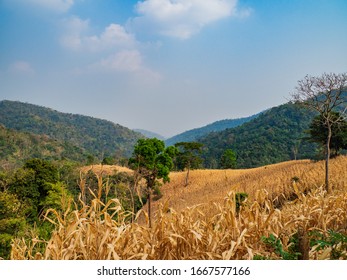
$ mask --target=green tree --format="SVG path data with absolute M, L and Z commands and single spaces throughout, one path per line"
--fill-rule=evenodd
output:
M 10 255 L 11 247 L 11 243 L 12 239 L 24 230 L 25 225 L 25 221 L 24 214 L 21 209 L 21 203 L 18 199 L 16 195 L 10 193 L 6 192 L 0 192 L 0 258 L 9 259 Z
M 232 149 L 226 149 L 223 154 L 221 158 L 221 160 L 220 164 L 222 169 L 232 169 L 236 168 L 236 155 Z
M 324 73 L 322 76 L 318 77 L 307 76 L 303 79 L 299 81 L 294 94 L 292 94 L 293 101 L 303 105 L 308 108 L 319 113 L 327 130 L 326 136 L 327 135 L 325 143 L 326 148 L 325 151 L 325 187 L 327 192 L 331 191 L 329 184 L 329 163 L 331 148 L 332 129 L 333 125 L 341 122 L 346 117 L 347 111 L 346 92 L 347 94 L 347 73 L 339 74 L 332 73 L 330 74 Z M 340 117 L 336 119 L 334 112 L 340 112 Z
M 53 192 L 54 193 L 53 187 L 58 181 L 58 172 L 57 168 L 47 161 L 40 159 L 31 159 L 26 162 L 24 166 L 16 171 L 8 188 L 8 191 L 16 195 L 26 206 L 26 214 L 31 221 L 36 221 L 40 212 L 44 209 L 44 202 L 49 194 Z
M 178 150 L 178 153 L 176 159 L 177 169 L 182 170 L 187 169 L 187 173 L 185 181 L 185 186 L 188 186 L 189 182 L 189 177 L 190 169 L 192 169 L 200 167 L 202 160 L 201 156 L 203 144 L 196 142 L 180 142 L 175 144 L 175 146 Z
M 146 183 L 147 195 L 148 209 L 149 223 L 149 227 L 153 226 L 152 225 L 151 220 L 151 194 L 153 190 L 158 183 L 158 179 L 163 179 L 163 182 L 169 182 L 169 175 L 170 171 L 173 167 L 172 154 L 173 151 L 171 147 L 165 149 L 164 141 L 159 140 L 155 138 L 150 139 L 139 139 L 134 147 L 134 151 L 132 156 L 129 160 L 130 165 L 139 176 L 145 179 Z
M 342 149 L 347 149 L 347 121 L 342 119 L 339 113 L 333 111 L 332 116 L 333 120 L 341 119 L 341 122 L 333 122 L 331 129 L 332 134 L 331 137 L 330 146 L 334 156 L 337 156 Z M 324 120 L 320 114 L 313 119 L 308 131 L 309 135 L 307 139 L 313 142 L 315 142 L 321 145 L 325 148 L 326 141 L 328 132 L 327 126 Z
M 114 158 L 110 157 L 104 157 L 101 163 L 103 165 L 114 165 L 115 163 L 115 162 Z

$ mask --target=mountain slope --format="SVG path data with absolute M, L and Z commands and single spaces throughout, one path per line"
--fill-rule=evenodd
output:
M 113 123 L 109 121 L 81 115 L 63 113 L 47 108 L 26 103 L 10 101 L 0 101 L 0 123 L 9 128 L 21 131 L 31 132 L 35 134 L 46 135 L 50 138 L 69 142 L 84 149 L 99 158 L 106 156 L 111 156 L 116 154 L 119 156 L 130 156 L 134 145 L 139 138 L 144 136 L 118 124 Z
M 67 159 L 80 162 L 86 158 L 86 154 L 84 150 L 67 142 L 61 142 L 50 138 L 44 135 L 37 135 L 26 132 L 21 132 L 6 128 L 2 125 L 0 125 L 0 167 L 22 165 L 25 160 L 32 158 L 40 158 L 48 160 L 58 160 Z
M 167 146 L 174 145 L 175 143 L 182 142 L 190 142 L 195 141 L 198 139 L 211 132 L 215 132 L 222 131 L 229 128 L 233 128 L 242 125 L 242 124 L 251 120 L 260 115 L 256 114 L 249 117 L 234 119 L 228 119 L 217 121 L 215 122 L 199 128 L 192 129 L 172 137 L 166 140 L 165 142 Z
M 316 154 L 316 145 L 302 140 L 315 113 L 308 110 L 295 104 L 288 103 L 283 105 L 269 109 L 258 117 L 238 127 L 225 130 L 221 132 L 214 132 L 198 140 L 203 143 L 205 148 L 203 156 L 205 161 L 205 166 L 214 168 L 219 167 L 219 162 L 223 152 L 227 149 L 231 149 L 235 151 L 237 155 L 237 168 L 244 168 L 254 167 L 290 160 L 296 158 L 313 158 Z

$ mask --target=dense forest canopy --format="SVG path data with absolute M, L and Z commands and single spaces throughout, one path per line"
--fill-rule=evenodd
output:
M 67 141 L 74 145 L 84 149 L 96 157 L 102 160 L 104 157 L 117 155 L 119 157 L 130 156 L 134 145 L 139 138 L 144 136 L 118 124 L 113 123 L 109 121 L 81 115 L 61 113 L 57 111 L 47 108 L 26 103 L 9 101 L 0 101 L 0 124 L 2 124 L 7 128 L 48 136 L 49 138 L 58 140 L 63 142 Z
M 205 168 L 216 168 L 220 167 L 220 160 L 223 154 L 226 149 L 232 149 L 237 154 L 237 168 L 249 168 L 294 159 L 311 158 L 315 158 L 317 153 L 317 147 L 313 144 L 302 140 L 306 136 L 305 132 L 308 128 L 315 114 L 297 105 L 289 103 L 270 109 L 251 121 L 245 123 L 241 126 L 219 132 L 214 132 L 198 140 L 205 145 L 203 155 Z

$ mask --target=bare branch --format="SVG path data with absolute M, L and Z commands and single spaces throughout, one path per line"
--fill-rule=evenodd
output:
M 330 145 L 332 134 L 332 125 L 341 123 L 346 118 L 347 108 L 347 73 L 339 74 L 330 73 L 330 74 L 325 73 L 319 77 L 314 77 L 306 75 L 303 80 L 298 81 L 298 85 L 296 88 L 296 92 L 292 94 L 293 101 L 303 105 L 309 109 L 317 111 L 320 115 L 322 119 L 322 123 L 327 127 L 328 132 L 327 134 L 326 145 L 325 184 L 326 190 L 330 192 L 329 181 L 329 169 Z M 336 113 L 338 113 L 339 117 L 335 117 Z

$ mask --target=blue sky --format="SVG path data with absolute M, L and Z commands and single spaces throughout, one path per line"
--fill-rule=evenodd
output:
M 64 112 L 84 114 L 109 120 L 131 128 L 146 129 L 169 136 L 222 119 L 244 117 L 287 102 L 298 81 L 306 75 L 319 75 L 325 72 L 347 72 L 347 1 L 343 0 L 146 0 L 139 1 L 119 0 L 0 0 L 0 99 L 16 100 L 46 106 Z

